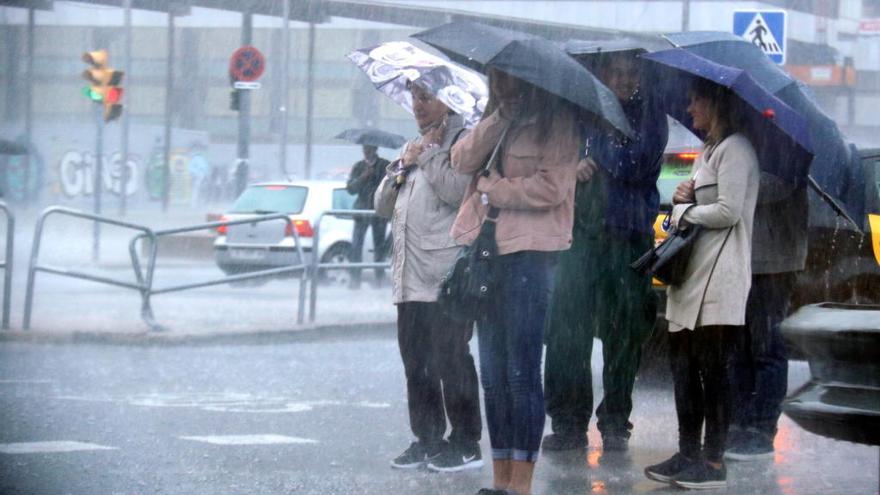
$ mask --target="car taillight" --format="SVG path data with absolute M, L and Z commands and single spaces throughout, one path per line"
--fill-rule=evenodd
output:
M 226 225 L 222 225 L 216 228 L 216 233 L 219 235 L 226 235 L 228 227 Z M 224 215 L 219 218 L 219 221 L 227 221 L 230 219 Z
M 698 157 L 699 153 L 695 152 L 683 152 L 685 153 L 680 153 L 676 154 L 676 157 L 681 160 L 686 161 L 693 161 Z
M 297 233 L 299 237 L 313 237 L 314 233 L 309 221 L 307 220 L 292 220 L 291 223 L 286 225 L 285 232 L 286 237 L 294 235 L 292 229 L 295 228 Z

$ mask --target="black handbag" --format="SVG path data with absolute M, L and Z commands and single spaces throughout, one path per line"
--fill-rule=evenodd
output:
M 493 207 L 482 224 L 480 232 L 472 244 L 463 248 L 450 269 L 441 281 L 438 301 L 448 316 L 457 321 L 474 321 L 482 311 L 486 302 L 495 295 L 496 281 L 493 272 L 494 260 L 497 255 L 497 245 L 495 239 L 495 220 L 499 210 Z
M 640 257 L 629 266 L 642 276 L 652 276 L 666 285 L 678 285 L 684 282 L 687 268 L 694 244 L 702 229 L 700 225 L 694 225 L 682 230 L 676 229 L 669 233 L 668 237 Z
M 500 211 L 497 207 L 490 207 L 477 237 L 471 245 L 462 248 L 452 266 L 441 280 L 438 301 L 446 314 L 453 320 L 463 322 L 475 321 L 483 312 L 486 302 L 496 295 L 497 283 L 494 273 L 494 261 L 498 254 L 497 245 L 495 238 L 496 219 Z M 486 176 L 497 157 L 507 131 L 506 129 L 481 173 Z M 497 170 L 503 175 L 500 165 Z

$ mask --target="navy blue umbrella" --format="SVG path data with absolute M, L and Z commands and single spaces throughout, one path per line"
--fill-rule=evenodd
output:
M 406 143 L 406 139 L 402 136 L 388 132 L 372 128 L 357 128 L 355 129 L 348 129 L 335 136 L 336 139 L 342 139 L 357 144 L 396 149 L 400 148 Z
M 749 137 L 757 153 L 761 170 L 795 185 L 805 185 L 813 156 L 806 122 L 804 118 L 761 86 L 744 70 L 721 65 L 682 49 L 673 49 L 642 55 L 643 59 L 647 62 L 646 69 L 655 83 L 650 90 L 659 92 L 661 105 L 668 114 L 699 136 L 700 132 L 693 128 L 691 116 L 686 111 L 689 101 L 688 93 L 696 79 L 703 79 L 729 89 L 743 104 Z
M 461 21 L 446 24 L 417 33 L 413 37 L 438 49 L 455 62 L 483 72 L 492 67 L 529 83 L 562 98 L 588 111 L 626 136 L 632 136 L 633 132 L 617 97 L 592 74 L 573 59 L 557 44 L 536 36 L 472 22 Z
M 865 217 L 864 179 L 857 153 L 852 152 L 835 122 L 822 111 L 810 95 L 805 85 L 792 77 L 776 64 L 757 46 L 741 37 L 728 32 L 710 31 L 671 33 L 664 36 L 671 44 L 719 64 L 746 70 L 757 83 L 791 107 L 806 119 L 809 133 L 815 156 L 810 167 L 810 185 L 837 213 L 849 219 Z M 837 199 L 842 205 L 831 199 Z

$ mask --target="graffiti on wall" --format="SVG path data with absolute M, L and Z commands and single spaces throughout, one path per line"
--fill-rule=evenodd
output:
M 68 197 L 73 198 L 92 195 L 94 190 L 96 167 L 95 155 L 87 151 L 70 150 L 63 154 L 59 162 L 58 176 L 62 192 Z M 138 190 L 137 174 L 138 170 L 138 161 L 136 156 L 130 156 L 124 165 L 120 151 L 108 156 L 104 156 L 102 160 L 102 172 L 101 183 L 105 191 L 119 195 L 124 191 L 127 197 L 135 194 Z

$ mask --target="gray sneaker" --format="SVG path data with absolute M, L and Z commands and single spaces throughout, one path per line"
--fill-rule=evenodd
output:
M 484 467 L 484 462 L 481 456 L 481 450 L 478 443 L 466 444 L 449 443 L 442 453 L 434 459 L 427 463 L 427 468 L 432 471 L 439 472 L 456 472 L 471 469 L 478 469 Z
M 397 457 L 391 461 L 391 467 L 397 469 L 417 469 L 427 465 L 427 463 L 434 460 L 440 456 L 444 449 L 445 443 L 446 442 L 428 445 L 418 442 L 414 442 L 406 450 Z

